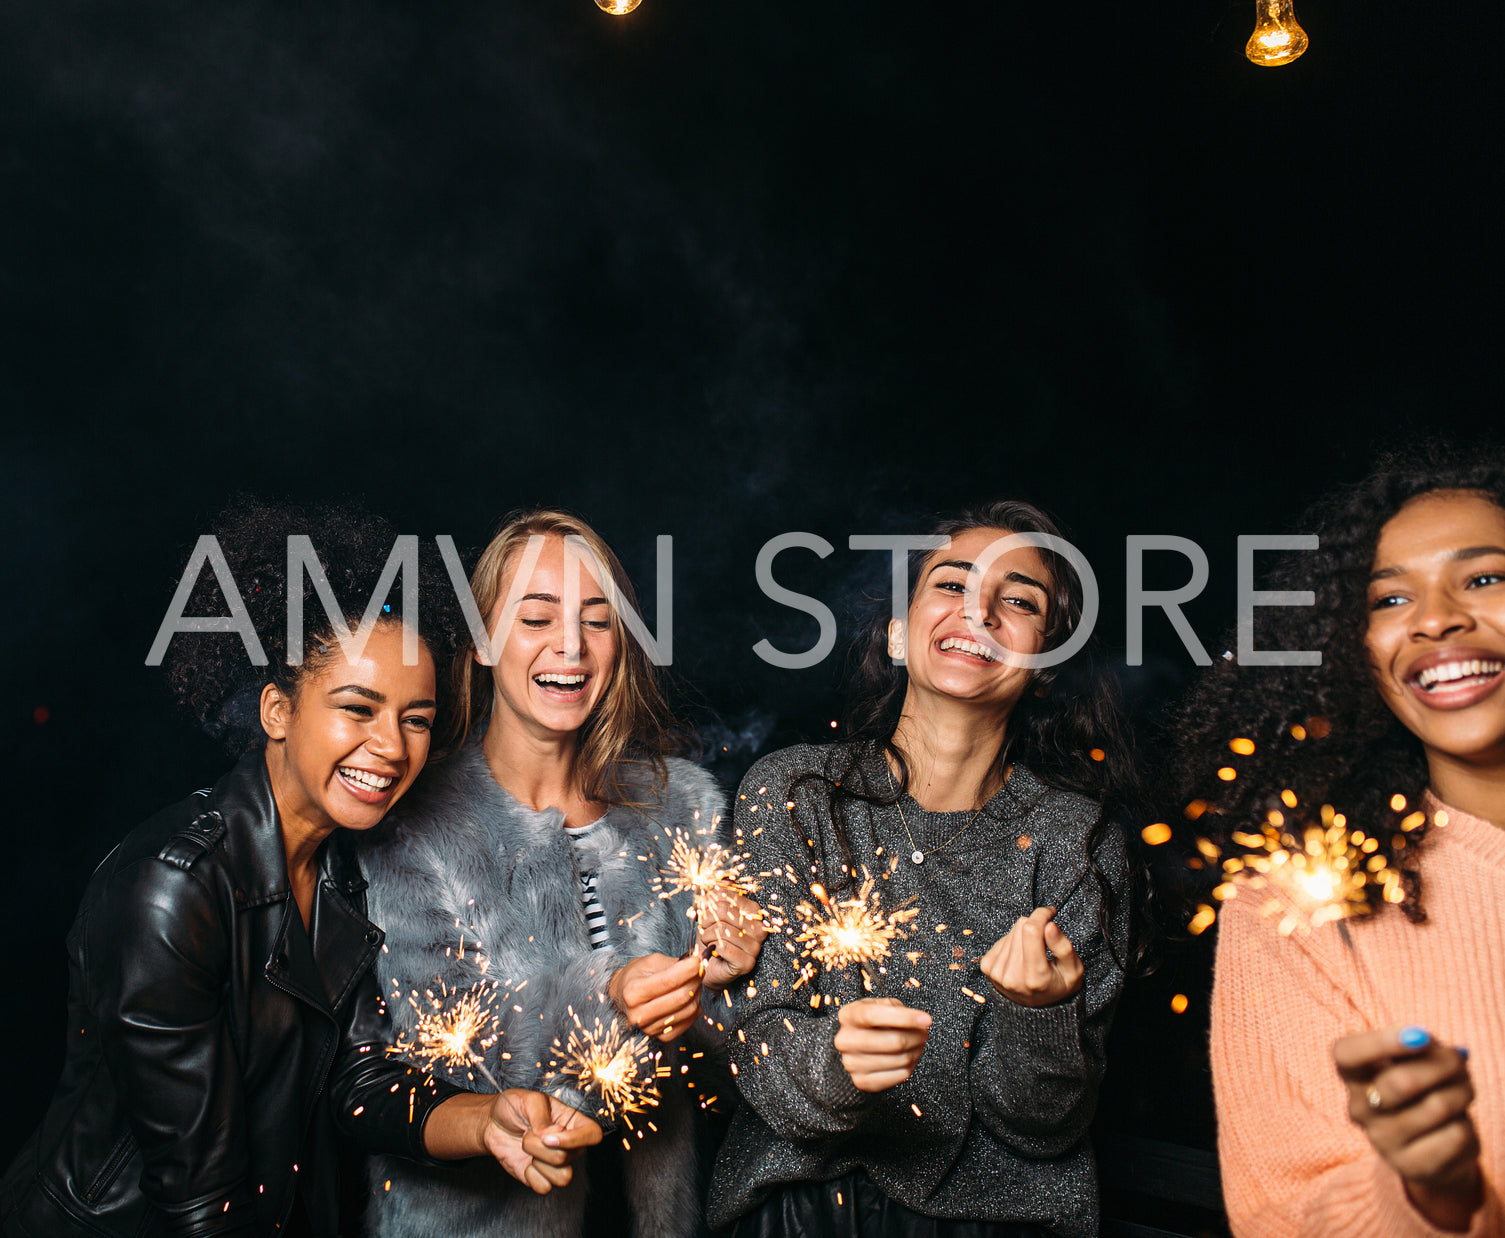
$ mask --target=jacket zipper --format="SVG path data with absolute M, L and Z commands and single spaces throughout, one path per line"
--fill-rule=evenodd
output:
M 103 1166 L 85 1192 L 83 1198 L 85 1203 L 91 1207 L 111 1186 L 131 1154 L 135 1149 L 135 1138 L 128 1131 L 117 1144 Z
M 268 983 L 301 1005 L 313 1009 L 315 1013 L 323 1016 L 328 1026 L 325 1043 L 321 1051 L 321 1062 L 317 1077 L 318 1081 L 312 1099 L 301 1115 L 299 1130 L 300 1145 L 307 1132 L 309 1123 L 326 1088 L 328 1074 L 340 1042 L 341 1028 L 337 1013 L 310 1006 L 306 999 L 283 981 L 280 976 L 264 971 L 263 975 Z M 281 1213 L 278 1228 L 287 1223 L 298 1186 L 296 1171 L 291 1182 L 292 1190 Z M 279 951 L 283 950 L 283 938 L 279 936 Z
M 326 1034 L 325 1043 L 320 1052 L 321 1064 L 318 1074 L 318 1082 L 310 1104 L 304 1109 L 299 1126 L 300 1154 L 302 1141 L 327 1083 L 327 1076 L 340 1040 L 340 1031 L 338 1020 L 332 1016 L 325 1016 L 332 1028 L 333 1036 Z M 287 1223 L 298 1187 L 296 1168 L 290 1183 L 292 1189 L 281 1212 L 278 1228 Z M 298 993 L 275 976 L 264 975 L 271 985 L 304 1006 L 309 1005 Z M 313 1008 L 317 1014 L 324 1015 L 323 1011 Z

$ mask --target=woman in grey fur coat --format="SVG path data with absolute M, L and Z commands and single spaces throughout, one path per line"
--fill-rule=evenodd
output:
M 696 906 L 685 894 L 666 899 L 661 876 L 677 833 L 701 844 L 720 832 L 722 797 L 710 775 L 672 753 L 671 719 L 645 650 L 627 635 L 620 611 L 634 599 L 620 563 L 593 529 L 566 513 L 541 509 L 512 517 L 487 547 L 472 576 L 474 642 L 454 665 L 460 720 L 454 754 L 432 767 L 362 852 L 371 916 L 388 934 L 378 967 L 397 1034 L 411 1030 L 426 991 L 455 993 L 493 982 L 508 996 L 496 1003 L 502 1035 L 485 1049 L 485 1067 L 503 1087 L 536 1088 L 606 1124 L 598 1103 L 551 1070 L 576 1023 L 589 1031 L 618 1019 L 656 1041 L 661 1102 L 602 1145 L 629 1151 L 586 1158 L 569 1187 L 539 1197 L 479 1161 L 436 1172 L 383 1157 L 371 1162 L 367 1233 L 373 1238 L 576 1238 L 587 1230 L 617 1230 L 628 1213 L 634 1238 L 681 1238 L 701 1228 L 694 1130 L 705 1078 L 696 1075 L 719 1043 L 724 989 L 754 965 L 764 934 L 757 905 L 732 894 Z M 449 1073 L 452 1081 L 475 1087 L 462 1068 Z
M 911 561 L 908 613 L 871 626 L 849 715 L 850 743 L 776 751 L 752 768 L 735 805 L 756 869 L 770 873 L 761 893 L 768 915 L 800 926 L 825 900 L 911 916 L 907 935 L 880 965 L 822 968 L 789 937 L 763 950 L 727 1045 L 743 1101 L 716 1162 L 708 1218 L 732 1237 L 1092 1238 L 1097 1232 L 1097 1190 L 1088 1130 L 1104 1065 L 1104 1042 L 1130 954 L 1132 881 L 1116 799 L 1134 779 L 1126 734 L 1112 697 L 1097 687 L 1065 691 L 1043 655 L 1069 644 L 1082 613 L 1081 582 L 1048 540 L 1060 536 L 1045 514 L 1023 503 L 996 503 L 939 526 L 941 546 Z M 1004 540 L 1017 533 L 1047 535 L 1025 545 Z

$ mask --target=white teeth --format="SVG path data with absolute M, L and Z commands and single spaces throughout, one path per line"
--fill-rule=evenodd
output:
M 534 677 L 536 683 L 552 683 L 567 686 L 578 686 L 586 681 L 587 676 L 583 673 L 572 674 L 546 673 Z
M 349 767 L 339 767 L 340 774 L 348 780 L 369 789 L 376 790 L 383 790 L 393 783 L 394 777 L 377 775 Z
M 1430 690 L 1438 684 L 1451 683 L 1465 679 L 1498 674 L 1505 669 L 1505 662 L 1477 659 L 1446 663 L 1426 668 L 1417 674 L 1416 681 L 1423 690 Z
M 991 662 L 997 660 L 995 655 L 984 646 L 976 642 L 955 638 L 947 638 L 940 642 L 939 648 L 944 651 L 953 649 L 986 659 Z

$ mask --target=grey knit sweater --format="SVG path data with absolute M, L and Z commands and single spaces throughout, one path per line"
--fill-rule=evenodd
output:
M 726 1225 L 784 1182 L 825 1181 L 859 1167 L 891 1198 L 918 1212 L 939 1217 L 1037 1223 L 1073 1238 L 1090 1238 L 1098 1229 L 1095 1169 L 1087 1134 L 1104 1065 L 1104 1041 L 1124 977 L 1097 928 L 1100 893 L 1093 878 L 1076 884 L 1086 867 L 1084 841 L 1100 812 L 1093 800 L 1048 787 L 1018 764 L 1007 782 L 963 833 L 972 813 L 928 813 L 906 796 L 899 809 L 843 801 L 844 834 L 854 863 L 873 872 L 885 911 L 913 900 L 920 913 L 877 981 L 878 991 L 933 1014 L 928 1045 L 909 1081 L 878 1094 L 857 1091 L 833 1046 L 839 1004 L 867 996 L 857 967 L 795 987 L 800 968 L 792 933 L 766 942 L 729 1044 L 743 1101 L 716 1163 L 708 1212 L 712 1225 Z M 844 769 L 853 748 L 799 746 L 771 754 L 751 768 L 735 804 L 735 822 L 758 870 L 770 872 L 759 901 L 791 912 L 817 877 L 833 892 L 845 854 L 832 829 L 828 789 L 818 780 L 795 785 L 802 774 Z M 998 994 L 976 962 L 1024 914 L 1064 899 L 1057 920 L 1084 961 L 1086 983 L 1073 999 L 1049 1008 L 1025 1008 Z M 1128 885 L 1122 841 L 1114 835 L 1096 854 L 1116 891 Z M 890 788 L 881 756 L 864 749 L 855 778 L 873 794 Z M 1129 916 L 1122 900 L 1112 922 L 1115 945 L 1122 958 Z M 909 854 L 939 848 L 916 867 Z

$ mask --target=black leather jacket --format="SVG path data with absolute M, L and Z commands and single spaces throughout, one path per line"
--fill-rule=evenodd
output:
M 0 1185 L 0 1224 L 5 1235 L 32 1238 L 271 1235 L 287 1224 L 297 1194 L 319 1238 L 337 1232 L 336 1127 L 372 1148 L 424 1159 L 421 1131 L 431 1109 L 457 1090 L 383 1057 L 386 1015 L 371 964 L 381 949 L 383 933 L 365 918 L 365 883 L 339 832 L 326 843 L 308 933 L 291 894 L 281 831 L 263 755 L 249 754 L 216 785 L 158 814 L 130 834 L 95 872 L 70 933 L 69 1043 L 63 1075 L 45 1118 Z

